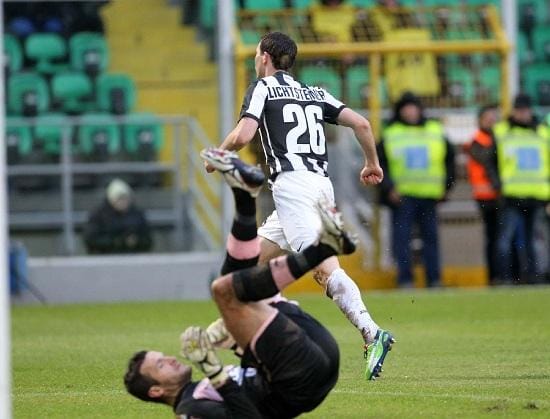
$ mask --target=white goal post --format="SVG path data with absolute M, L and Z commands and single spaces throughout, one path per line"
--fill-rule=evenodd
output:
M 9 277 L 7 231 L 7 194 L 6 189 L 7 185 L 6 166 L 6 150 L 3 140 L 0 147 L 0 268 L 0 377 L 0 418 L 11 418 L 11 403 L 10 388 L 11 380 L 10 357 L 10 310 L 9 287 Z M 5 111 L 4 72 L 1 70 L 0 81 L 0 133 L 4 134 L 5 130 Z M 3 2 L 0 2 L 0 45 L 3 45 Z

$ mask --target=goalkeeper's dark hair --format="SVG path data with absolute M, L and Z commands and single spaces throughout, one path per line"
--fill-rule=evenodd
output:
M 297 45 L 289 36 L 280 32 L 272 32 L 263 36 L 260 42 L 260 52 L 267 52 L 271 57 L 274 68 L 280 70 L 288 71 L 293 66 L 297 53 Z
M 141 373 L 140 369 L 147 353 L 147 351 L 144 350 L 137 352 L 133 355 L 128 364 L 128 369 L 124 376 L 124 383 L 127 390 L 130 394 L 144 401 L 160 403 L 164 403 L 164 399 L 150 397 L 148 393 L 149 389 L 154 385 L 160 384 L 157 381 Z

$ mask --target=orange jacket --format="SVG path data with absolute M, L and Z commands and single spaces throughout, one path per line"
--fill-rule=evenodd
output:
M 469 181 L 472 187 L 472 194 L 474 199 L 479 200 L 495 200 L 498 196 L 498 192 L 492 184 L 488 175 L 486 167 L 477 160 L 472 157 L 471 148 L 474 143 L 478 143 L 481 147 L 488 148 L 495 147 L 494 141 L 491 135 L 483 131 L 478 129 L 474 135 L 471 143 L 467 146 L 468 158 L 467 169 Z M 487 165 L 490 162 L 486 162 Z

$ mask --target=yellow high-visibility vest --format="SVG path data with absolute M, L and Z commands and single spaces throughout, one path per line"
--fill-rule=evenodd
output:
M 390 175 L 394 182 L 400 195 L 423 198 L 441 199 L 445 193 L 445 187 L 446 169 L 445 165 L 446 147 L 441 123 L 434 121 L 429 121 L 421 126 L 412 126 L 399 123 L 393 123 L 384 130 L 384 147 L 388 161 Z
M 499 169 L 499 174 L 501 179 L 503 196 L 514 198 L 532 198 L 544 201 L 549 199 L 550 195 L 550 134 L 547 127 L 540 125 L 536 130 L 515 126 L 511 127 L 508 121 L 504 121 L 495 125 L 494 131 L 497 142 L 497 150 Z

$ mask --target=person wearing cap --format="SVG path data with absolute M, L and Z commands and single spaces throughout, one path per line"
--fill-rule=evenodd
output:
M 497 143 L 498 164 L 504 202 L 499 221 L 500 226 L 497 245 L 497 256 L 500 278 L 504 281 L 534 282 L 541 271 L 535 252 L 534 244 L 537 215 L 548 201 L 550 196 L 550 164 L 549 160 L 550 146 L 550 130 L 546 126 L 539 124 L 532 108 L 531 99 L 528 95 L 519 93 L 515 99 L 511 113 L 508 119 L 495 125 L 494 131 Z M 514 234 L 519 225 L 525 228 L 525 248 L 520 250 L 520 278 L 514 278 L 511 262 L 511 257 Z
M 129 253 L 146 252 L 152 249 L 152 240 L 150 228 L 143 211 L 133 204 L 132 190 L 128 184 L 119 179 L 114 179 L 109 184 L 106 190 L 106 198 L 102 204 L 90 214 L 89 220 L 84 230 L 84 239 L 88 252 L 94 254 Z
M 411 246 L 413 225 L 418 223 L 423 244 L 423 259 L 426 275 L 426 286 L 431 287 L 440 285 L 440 262 L 436 208 L 438 202 L 445 199 L 454 182 L 455 169 L 454 162 L 454 150 L 444 135 L 442 123 L 434 120 L 429 120 L 425 117 L 423 107 L 419 98 L 412 93 L 406 92 L 395 105 L 393 117 L 384 130 L 382 140 L 378 146 L 381 166 L 387 175 L 379 186 L 381 201 L 392 209 L 392 230 L 393 254 L 397 264 L 397 280 L 400 287 L 412 286 L 413 280 Z

